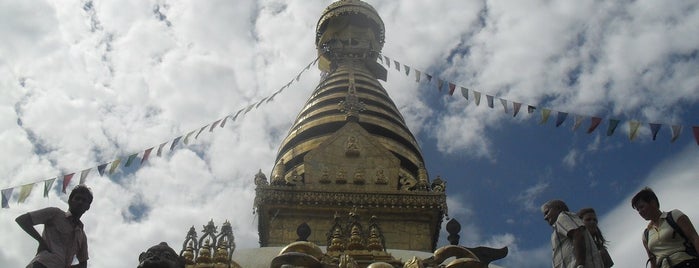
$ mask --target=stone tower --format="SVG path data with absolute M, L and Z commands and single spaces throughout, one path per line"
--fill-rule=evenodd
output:
M 354 215 L 367 222 L 372 215 L 379 217 L 387 248 L 427 251 L 435 249 L 442 220 L 446 213 L 445 183 L 439 178 L 430 181 L 418 143 L 406 125 L 401 114 L 378 80 L 386 80 L 386 71 L 377 61 L 385 36 L 383 22 L 373 7 L 359 0 L 342 0 L 332 4 L 325 9 L 317 24 L 315 41 L 319 56 L 318 65 L 323 74 L 320 82 L 297 117 L 287 136 L 280 145 L 276 161 L 269 180 L 261 173 L 255 177 L 256 189 L 255 207 L 259 218 L 259 237 L 261 246 L 284 246 L 298 239 L 297 227 L 305 223 L 312 231 L 308 240 L 319 245 L 327 245 L 335 215 Z

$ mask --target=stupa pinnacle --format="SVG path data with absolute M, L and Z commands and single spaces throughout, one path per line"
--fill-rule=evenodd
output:
M 417 142 L 389 95 L 378 81 L 386 79 L 386 70 L 377 61 L 385 36 L 383 22 L 373 7 L 364 2 L 356 0 L 344 0 L 333 3 L 325 9 L 317 23 L 315 42 L 319 58 L 318 68 L 323 72 L 320 82 L 297 117 L 288 134 L 280 146 L 269 183 L 257 183 L 256 205 L 259 215 L 260 246 L 284 245 L 296 239 L 295 230 L 299 224 L 306 222 L 314 232 L 308 240 L 321 245 L 326 244 L 327 238 L 325 232 L 335 213 L 354 209 L 367 219 L 373 215 L 380 215 L 389 248 L 431 251 L 435 248 L 441 222 L 446 212 L 446 200 L 443 180 L 435 180 L 439 185 L 432 186 Z

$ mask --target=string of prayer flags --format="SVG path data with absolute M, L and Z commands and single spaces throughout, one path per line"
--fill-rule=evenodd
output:
M 253 109 L 259 108 L 262 104 L 271 102 L 275 96 L 291 85 L 294 81 L 298 82 L 303 73 L 318 62 L 318 58 L 315 58 L 290 81 L 272 94 L 238 110 L 235 115 L 231 114 L 227 115 L 222 118 L 191 131 L 185 135 L 181 135 L 171 141 L 170 152 L 182 141 L 184 145 L 188 145 L 192 141 L 190 138 L 196 131 L 195 140 L 208 128 L 210 133 L 219 125 L 222 129 L 229 118 L 234 122 L 241 114 L 245 115 Z M 12 191 L 16 188 L 20 188 L 18 202 L 21 203 L 31 194 L 31 190 L 35 184 L 40 182 L 33 183 L 9 188 L 2 190 L 3 200 L 2 208 L 8 207 L 7 202 L 11 197 Z M 43 180 L 44 186 L 44 197 L 47 197 L 54 182 L 58 179 L 62 178 L 62 192 L 65 193 L 68 186 L 76 173 L 72 173 L 49 179 Z M 118 158 L 110 162 L 101 164 L 96 167 L 100 176 L 104 176 L 106 171 L 110 176 L 117 171 L 123 158 Z M 84 184 L 94 167 L 81 170 L 79 184 Z M 143 165 L 149 158 L 155 146 L 152 146 L 143 152 L 139 165 Z M 125 162 L 124 167 L 132 166 L 139 153 L 134 153 L 129 155 Z M 160 143 L 157 149 L 157 156 L 161 157 L 165 147 L 170 141 Z M 400 71 L 400 63 L 396 60 L 396 69 Z M 405 66 L 406 75 L 409 75 L 409 67 Z
M 590 118 L 590 125 L 587 131 L 588 134 L 594 132 L 602 122 L 602 118 L 594 116 L 578 115 L 576 113 L 572 129 L 575 131 L 581 126 L 585 118 Z M 434 76 L 437 80 L 437 89 L 441 92 L 443 84 L 448 84 L 450 97 L 458 85 L 456 83 L 431 75 L 433 74 L 424 73 L 429 84 Z M 629 140 L 634 141 L 637 137 L 643 123 L 632 119 L 629 123 Z M 467 101 L 469 98 L 469 91 L 473 91 L 474 102 L 479 106 L 482 92 L 461 87 L 462 95 Z M 609 125 L 606 132 L 607 136 L 613 135 L 621 120 L 617 119 L 609 119 Z M 681 134 L 682 125 L 670 125 L 672 133 L 671 142 L 675 142 Z M 654 123 L 648 123 L 651 130 L 652 140 L 656 140 L 659 131 L 662 125 Z M 559 111 L 556 121 L 556 128 L 563 124 L 569 114 L 568 112 Z M 546 123 L 550 114 L 551 110 L 542 108 L 542 120 L 538 123 L 542 124 Z M 513 105 L 513 117 L 516 117 L 523 104 L 515 101 L 511 101 Z M 699 126 L 693 126 L 692 130 L 695 140 L 699 146 Z M 413 68 L 415 75 L 415 82 L 419 83 L 421 80 L 422 73 L 417 69 Z M 507 105 L 508 99 L 499 98 L 503 106 L 505 113 L 509 114 Z M 493 108 L 492 100 L 495 96 L 484 93 L 488 100 L 488 107 Z M 383 55 L 386 61 L 381 58 L 378 59 L 390 68 L 390 61 L 388 56 Z M 537 107 L 532 105 L 527 105 L 527 111 L 530 115 L 535 111 Z M 407 65 L 403 64 L 407 76 L 409 72 Z M 394 64 L 399 65 L 398 61 L 394 59 Z M 396 66 L 398 71 L 400 69 Z

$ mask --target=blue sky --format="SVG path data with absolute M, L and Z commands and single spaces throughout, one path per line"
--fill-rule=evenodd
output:
M 630 197 L 644 185 L 656 188 L 663 209 L 680 208 L 697 223 L 699 216 L 696 176 L 699 172 L 699 150 L 689 127 L 699 125 L 697 100 L 699 96 L 699 36 L 699 5 L 694 1 L 575 1 L 367 1 L 377 9 L 387 27 L 383 55 L 440 78 L 499 98 L 571 113 L 562 126 L 555 128 L 555 112 L 546 124 L 539 124 L 540 110 L 530 116 L 524 109 L 515 117 L 504 113 L 497 99 L 493 110 L 487 107 L 484 95 L 479 106 L 457 94 L 450 97 L 437 91 L 434 84 L 419 83 L 392 68 L 384 85 L 419 141 L 431 179 L 438 175 L 446 179 L 450 214 L 462 223 L 462 245 L 510 246 L 510 255 L 497 264 L 507 267 L 547 267 L 550 259 L 549 229 L 537 208 L 548 199 L 563 198 L 574 210 L 588 205 L 597 209 L 617 268 L 643 266 L 640 237 L 645 224 L 629 206 Z M 330 1 L 107 1 L 21 2 L 0 0 L 1 34 L 6 41 L 0 43 L 0 170 L 0 188 L 14 187 L 89 168 L 142 151 L 198 129 L 276 92 L 315 58 L 314 35 L 316 21 Z M 151 159 L 141 168 L 120 170 L 109 178 L 91 173 L 86 180 L 98 197 L 84 219 L 90 241 L 92 267 L 136 266 L 137 254 L 162 240 L 178 247 L 189 227 L 231 220 L 239 249 L 257 247 L 257 224 L 251 208 L 254 195 L 253 175 L 260 169 L 269 175 L 279 145 L 319 78 L 319 70 L 312 68 L 270 102 L 213 132 L 205 132 L 190 144 Z M 16 191 L 9 209 L 0 210 L 0 242 L 16 246 L 0 250 L 0 267 L 21 267 L 30 259 L 37 244 L 16 226 L 13 218 L 25 212 L 47 206 L 67 207 L 57 187 L 48 198 L 42 198 L 38 186 L 24 203 L 18 205 Z M 628 141 L 628 120 L 664 123 L 656 141 L 651 141 L 648 126 L 643 125 L 637 141 Z M 572 132 L 573 114 L 601 116 L 605 120 L 593 134 L 586 134 L 587 120 L 579 130 Z M 669 124 L 685 126 L 679 140 L 670 144 Z M 623 122 L 610 138 L 605 135 L 609 117 Z

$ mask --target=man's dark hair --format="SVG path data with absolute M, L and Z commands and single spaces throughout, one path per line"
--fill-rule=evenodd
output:
M 636 209 L 636 205 L 638 201 L 643 201 L 647 203 L 652 203 L 650 202 L 655 201 L 659 208 L 659 206 L 660 206 L 658 198 L 651 188 L 647 187 L 645 187 L 640 191 L 632 198 L 631 202 L 632 208 Z
M 71 192 L 69 196 L 69 200 L 71 200 L 76 193 L 82 193 L 88 196 L 90 203 L 91 203 L 93 199 L 93 195 L 91 189 L 85 185 L 83 184 L 79 184 L 81 185 L 77 185 Z
M 568 212 L 569 210 L 568 206 L 567 205 L 564 201 L 557 199 L 553 199 L 555 200 L 551 200 L 547 201 L 543 206 L 542 204 L 542 211 L 544 207 L 554 208 L 558 208 L 562 211 Z

